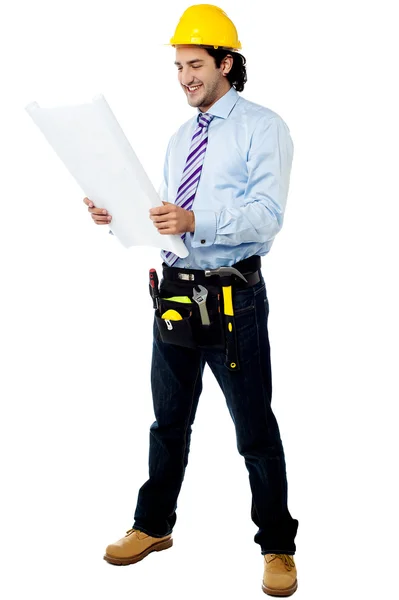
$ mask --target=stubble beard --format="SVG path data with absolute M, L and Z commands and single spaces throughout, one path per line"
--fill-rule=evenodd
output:
M 213 87 L 207 91 L 205 89 L 202 95 L 202 96 L 197 99 L 191 98 L 188 95 L 188 99 L 190 106 L 197 108 L 211 106 L 209 105 L 213 104 L 216 91 L 214 87 Z

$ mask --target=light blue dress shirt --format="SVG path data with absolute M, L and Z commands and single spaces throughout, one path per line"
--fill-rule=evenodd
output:
M 202 269 L 230 266 L 239 261 L 256 254 L 263 256 L 269 252 L 275 237 L 282 227 L 287 198 L 294 149 L 288 126 L 278 114 L 269 109 L 244 99 L 233 87 L 206 112 L 215 115 L 208 128 L 208 143 L 202 170 L 192 208 L 195 218 L 195 233 L 186 232 L 185 243 L 190 254 L 185 258 L 180 258 L 174 263 L 174 267 Z M 174 203 L 200 110 L 198 113 L 179 128 L 170 139 L 165 158 L 163 182 L 159 191 L 162 200 Z
M 192 208 L 195 218 L 195 233 L 186 232 L 185 241 L 189 254 L 186 258 L 180 258 L 174 263 L 174 267 L 200 269 L 215 268 L 221 266 L 230 266 L 239 261 L 256 254 L 262 256 L 268 253 L 275 237 L 282 227 L 287 198 L 294 149 L 288 126 L 278 114 L 267 108 L 246 100 L 233 87 L 206 112 L 215 115 L 208 128 L 208 143 L 202 170 Z M 163 181 L 159 190 L 160 197 L 165 201 L 174 203 L 200 110 L 197 114 L 181 126 L 171 137 L 167 148 L 164 166 Z

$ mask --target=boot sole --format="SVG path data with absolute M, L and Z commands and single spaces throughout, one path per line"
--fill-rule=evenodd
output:
M 164 550 L 173 546 L 173 538 L 162 542 L 156 543 L 151 546 L 145 550 L 140 554 L 129 557 L 115 557 L 105 554 L 103 558 L 105 560 L 110 564 L 119 565 L 127 565 L 136 563 L 140 561 L 146 557 L 149 553 L 156 551 L 160 551 Z
M 298 584 L 297 580 L 295 580 L 294 584 L 289 588 L 278 590 L 280 589 L 270 588 L 266 586 L 262 582 L 262 588 L 263 592 L 269 595 L 274 596 L 282 597 L 286 597 L 291 595 L 297 590 Z

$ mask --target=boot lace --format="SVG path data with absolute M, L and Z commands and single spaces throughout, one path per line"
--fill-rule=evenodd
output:
M 271 560 L 271 561 L 278 557 L 282 560 L 287 570 L 290 571 L 295 565 L 294 560 L 293 560 L 291 555 L 283 554 L 273 554 Z
M 133 528 L 130 529 L 126 531 L 126 536 L 129 535 L 134 531 L 136 530 Z

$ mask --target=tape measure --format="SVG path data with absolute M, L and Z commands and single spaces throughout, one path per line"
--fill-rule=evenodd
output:
M 182 320 L 183 318 L 178 312 L 172 309 L 170 309 L 161 315 L 161 318 L 169 320 Z

